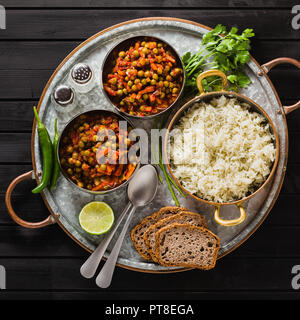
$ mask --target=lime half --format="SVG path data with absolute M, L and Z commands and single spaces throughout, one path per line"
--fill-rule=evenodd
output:
M 91 234 L 98 235 L 105 233 L 110 230 L 114 222 L 114 214 L 112 209 L 109 205 L 104 202 L 91 202 L 83 207 L 79 215 L 79 222 L 82 228 L 87 232 Z

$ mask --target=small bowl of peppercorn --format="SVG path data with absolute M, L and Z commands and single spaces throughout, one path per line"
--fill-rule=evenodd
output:
M 183 64 L 179 55 L 174 48 L 163 40 L 152 36 L 137 36 L 124 40 L 111 49 L 104 60 L 102 71 L 102 82 L 103 90 L 107 98 L 117 110 L 127 116 L 138 118 L 152 118 L 165 112 L 171 108 L 182 96 L 184 84 L 185 76 Z

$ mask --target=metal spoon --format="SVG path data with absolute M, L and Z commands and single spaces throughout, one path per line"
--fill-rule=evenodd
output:
M 96 279 L 96 283 L 99 287 L 103 288 L 107 288 L 111 283 L 115 267 L 120 250 L 127 230 L 132 219 L 134 213 L 138 207 L 146 205 L 152 201 L 156 194 L 157 190 L 158 182 L 158 178 L 156 170 L 152 165 L 146 165 L 141 168 L 136 174 L 130 182 L 127 190 L 129 199 L 131 204 L 129 208 L 130 211 L 125 223 L 123 229 L 108 258 L 105 264 Z
M 81 275 L 86 278 L 90 278 L 93 277 L 104 254 L 109 244 L 120 224 L 127 213 L 129 211 L 134 207 L 130 201 L 111 229 L 106 235 L 104 239 L 101 242 L 96 249 L 90 256 L 82 266 L 80 270 Z M 132 184 L 136 185 L 140 185 L 140 182 L 136 183 L 136 179 L 140 171 L 144 170 L 140 173 L 145 177 L 141 179 L 147 179 L 146 175 L 142 174 L 150 169 L 145 167 L 151 167 L 155 170 L 152 166 L 148 165 L 141 168 L 135 175 L 130 182 L 128 188 L 128 194 L 129 192 L 129 186 Z M 142 178 L 138 178 L 138 182 L 139 180 Z
M 98 246 L 85 262 L 81 267 L 80 270 L 81 275 L 86 278 L 92 278 L 95 274 L 102 258 L 109 244 L 120 224 L 129 210 L 132 208 L 132 204 L 129 202 L 113 226 Z

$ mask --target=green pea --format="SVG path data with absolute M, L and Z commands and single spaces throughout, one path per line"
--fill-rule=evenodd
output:
M 79 155 L 77 152 L 73 152 L 72 155 L 73 160 L 74 159 L 78 159 Z
M 123 94 L 123 89 L 122 91 L 121 89 L 117 91 L 117 95 L 120 96 L 124 95 Z
M 117 82 L 117 78 L 112 78 L 109 82 L 113 85 L 115 85 Z
M 136 50 L 133 51 L 133 56 L 136 58 L 138 58 L 140 55 L 138 51 Z
M 98 141 L 98 136 L 97 135 L 93 135 L 92 139 L 95 143 L 96 142 Z
M 139 70 L 138 72 L 138 76 L 141 77 L 145 76 L 144 75 L 144 71 L 143 70 Z
M 83 140 L 79 141 L 78 145 L 80 148 L 84 148 L 85 145 L 83 141 L 81 141 Z
M 73 151 L 73 146 L 69 145 L 71 146 L 68 146 L 66 150 L 68 153 L 72 153 Z
M 75 164 L 77 167 L 81 166 L 81 161 L 77 160 L 76 160 Z
M 146 78 L 150 77 L 151 75 L 150 71 L 146 70 L 148 71 L 145 71 L 144 76 Z

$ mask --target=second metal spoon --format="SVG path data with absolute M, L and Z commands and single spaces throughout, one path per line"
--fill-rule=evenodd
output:
M 158 178 L 157 173 L 154 167 L 150 165 L 146 165 L 139 170 L 130 182 L 128 188 L 128 195 L 130 202 L 132 206 L 121 233 L 110 254 L 105 264 L 96 279 L 96 283 L 99 287 L 103 288 L 107 288 L 111 283 L 115 267 L 124 238 L 126 233 L 135 211 L 138 207 L 146 205 L 152 201 L 156 194 L 158 185 Z
M 95 250 L 85 262 L 80 269 L 80 272 L 83 277 L 88 278 L 93 277 L 104 254 L 106 250 L 116 231 L 129 210 L 132 216 L 133 214 L 132 210 L 134 209 L 130 196 L 129 196 L 130 201 L 111 229 Z M 157 188 L 157 183 L 151 179 L 149 181 L 149 172 L 152 172 L 151 177 L 154 178 L 153 169 L 156 174 L 155 168 L 150 165 L 148 165 L 141 168 L 135 175 L 130 182 L 128 188 L 128 196 L 133 193 L 129 191 L 130 190 L 135 189 L 134 194 L 135 194 L 134 199 L 135 197 L 140 204 L 142 200 L 143 202 L 143 197 L 149 197 L 148 191 L 153 192 L 153 190 Z M 147 184 L 152 180 L 151 184 L 154 183 L 151 191 L 151 187 Z M 141 180 L 143 182 L 141 185 Z M 142 194 L 140 193 L 142 190 Z

